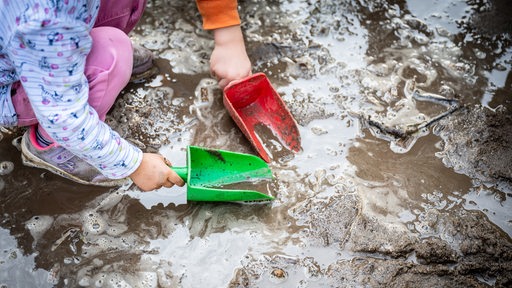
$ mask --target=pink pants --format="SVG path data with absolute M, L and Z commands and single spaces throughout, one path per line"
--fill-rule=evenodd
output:
M 89 83 L 89 103 L 97 112 L 101 120 L 105 120 L 106 115 L 114 103 L 121 90 L 127 85 L 131 75 L 133 60 L 132 44 L 127 34 L 133 29 L 142 15 L 147 0 L 125 0 L 117 1 L 101 0 L 100 10 L 93 29 L 90 34 L 93 41 L 91 50 L 87 58 L 84 73 Z M 13 104 L 17 114 L 19 126 L 27 126 L 37 124 L 37 120 L 24 90 L 17 81 L 13 86 L 16 91 L 12 98 Z M 45 138 L 52 139 L 43 129 L 39 130 Z

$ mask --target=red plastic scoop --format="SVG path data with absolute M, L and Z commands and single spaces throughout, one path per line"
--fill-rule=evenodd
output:
M 271 158 L 269 154 L 269 150 L 272 145 L 267 141 L 271 141 L 272 137 L 266 137 L 263 133 L 269 129 L 272 133 L 275 140 L 277 140 L 286 148 L 294 152 L 298 152 L 301 150 L 300 137 L 296 122 L 287 108 L 279 95 L 272 86 L 265 74 L 261 73 L 257 73 L 246 78 L 232 82 L 224 89 L 223 103 L 231 116 L 259 154 L 266 162 L 270 162 Z

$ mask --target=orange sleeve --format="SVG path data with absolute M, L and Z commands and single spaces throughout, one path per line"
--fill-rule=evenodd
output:
M 196 0 L 196 3 L 203 20 L 203 29 L 208 30 L 226 27 L 240 24 L 240 18 L 238 13 L 238 9 L 237 0 Z

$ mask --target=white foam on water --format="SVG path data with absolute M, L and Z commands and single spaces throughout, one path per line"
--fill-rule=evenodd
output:
M 148 87 L 154 88 L 159 87 L 161 87 L 163 83 L 162 82 L 163 78 L 164 80 L 164 76 L 162 75 L 156 75 L 149 83 L 145 84 Z
M 35 242 L 38 242 L 45 232 L 50 228 L 54 221 L 54 218 L 50 216 L 44 215 L 36 215 L 38 216 L 34 216 L 25 223 L 25 226 L 29 231 L 33 238 L 34 238 Z
M 7 175 L 11 173 L 14 169 L 14 163 L 10 161 L 4 161 L 0 162 L 0 176 Z
M 99 235 L 97 234 L 101 234 L 108 228 L 108 224 L 106 220 L 101 214 L 93 210 L 86 210 L 82 212 L 81 221 L 83 229 L 84 232 Z

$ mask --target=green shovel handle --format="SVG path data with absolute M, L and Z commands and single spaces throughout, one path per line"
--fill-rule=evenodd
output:
M 187 182 L 188 174 L 188 167 L 177 167 L 171 166 L 173 167 L 170 167 L 173 171 L 177 173 L 180 178 L 181 178 L 186 182 Z

